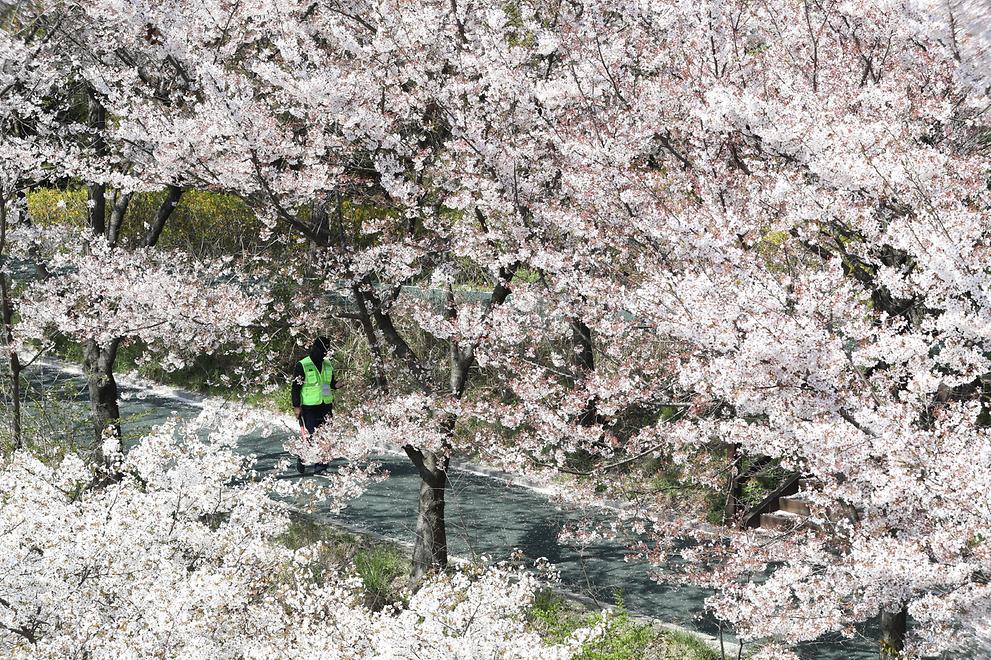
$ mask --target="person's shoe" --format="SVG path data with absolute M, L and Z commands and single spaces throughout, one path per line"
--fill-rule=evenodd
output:
M 296 461 L 296 468 L 297 472 L 301 475 L 305 474 L 305 467 L 303 462 L 301 458 L 297 456 Z

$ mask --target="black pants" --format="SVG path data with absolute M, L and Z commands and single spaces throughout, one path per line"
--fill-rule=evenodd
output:
M 325 422 L 327 418 L 333 416 L 333 404 L 321 404 L 314 406 L 301 406 L 301 414 L 302 422 L 308 433 L 312 433 L 321 425 Z

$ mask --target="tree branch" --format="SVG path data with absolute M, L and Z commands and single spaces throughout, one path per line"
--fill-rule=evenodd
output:
M 149 228 L 144 241 L 145 247 L 154 247 L 157 243 L 164 228 L 166 222 L 172 214 L 177 206 L 184 191 L 181 187 L 170 184 L 166 198 L 159 207 L 154 220 Z

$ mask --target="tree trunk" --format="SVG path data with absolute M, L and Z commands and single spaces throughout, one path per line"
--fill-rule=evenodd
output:
M 444 508 L 449 453 L 438 455 L 406 444 L 404 450 L 416 468 L 421 479 L 412 567 L 412 575 L 415 582 L 433 569 L 446 567 L 448 559 Z M 371 313 L 385 343 L 391 347 L 393 356 L 404 365 L 422 392 L 430 395 L 434 390 L 429 370 L 423 367 L 417 356 L 395 326 L 388 310 L 384 309 L 373 289 L 358 291 L 361 305 L 369 304 Z M 477 338 L 462 348 L 457 341 L 452 341 L 450 347 L 450 392 L 453 399 L 459 399 L 465 391 L 478 342 Z M 504 301 L 510 293 L 509 284 L 517 268 L 516 264 L 500 270 L 500 278 L 494 288 L 487 312 Z M 448 449 L 457 421 L 456 416 L 450 414 L 443 424 Z M 455 316 L 453 293 L 449 288 L 446 303 L 446 311 L 449 319 Z
M 907 629 L 907 609 L 903 606 L 896 612 L 884 610 L 881 615 L 881 627 L 880 656 L 881 660 L 895 660 L 902 657 Z
M 740 511 L 740 500 L 742 493 L 742 485 L 740 480 L 739 467 L 738 445 L 734 443 L 727 444 L 727 452 L 726 456 L 728 468 L 728 473 L 726 489 L 726 498 L 723 517 L 723 523 L 727 525 L 732 525 L 737 518 L 737 515 Z
M 130 202 L 132 198 L 132 193 L 123 193 L 115 192 L 110 205 L 110 222 L 106 229 L 106 234 L 108 242 L 111 246 L 116 246 L 118 242 L 119 237 Z
M 592 342 L 591 329 L 579 318 L 575 317 L 568 320 L 572 331 L 572 341 L 574 346 L 573 359 L 573 366 L 576 372 L 583 375 L 591 373 L 594 369 L 594 356 Z
M 2 322 L 3 339 L 8 353 L 9 371 L 11 379 L 11 397 L 12 401 L 11 418 L 12 446 L 15 450 L 21 448 L 23 443 L 22 438 L 20 398 L 20 379 L 22 370 L 14 344 L 13 323 L 13 303 L 11 297 L 13 281 L 5 272 L 0 272 L 0 322 Z M 7 200 L 4 195 L 0 200 L 0 265 L 6 271 L 7 261 L 7 239 L 8 231 Z M 18 199 L 23 202 L 26 210 L 26 200 L 23 195 L 23 191 L 18 191 Z
M 88 384 L 92 418 L 96 441 L 99 447 L 105 429 L 112 427 L 120 437 L 120 416 L 118 402 L 118 390 L 113 371 L 114 364 L 120 340 L 114 340 L 107 346 L 101 346 L 91 339 L 83 344 L 84 359 L 83 366 Z
M 385 364 L 381 346 L 378 340 L 368 307 L 359 284 L 355 284 L 351 287 L 358 309 L 358 319 L 362 327 L 371 355 L 375 386 L 381 394 L 388 393 L 388 381 L 385 370 Z
M 445 518 L 445 499 L 447 483 L 447 459 L 439 459 L 433 454 L 429 452 L 423 455 L 423 467 L 420 471 L 421 475 L 412 567 L 413 580 L 419 580 L 432 570 L 445 568 L 448 560 Z
M 448 457 L 421 450 L 411 445 L 402 447 L 416 468 L 420 479 L 420 486 L 412 566 L 411 573 L 415 583 L 434 569 L 446 567 L 448 559 L 444 508 L 447 482 Z M 428 372 L 420 365 L 417 357 L 393 324 L 388 312 L 382 312 L 380 301 L 370 292 L 366 293 L 357 287 L 354 291 L 359 304 L 360 311 L 367 314 L 369 303 L 376 326 L 382 331 L 384 341 L 392 348 L 393 355 L 407 367 L 409 373 L 423 392 L 430 393 L 432 389 Z M 374 330 L 369 334 L 367 325 L 363 324 L 366 329 L 366 337 L 371 341 L 370 348 L 376 352 L 378 345 L 378 340 Z M 455 418 L 451 417 L 445 421 L 447 433 L 453 433 Z M 379 375 L 383 392 L 388 383 L 383 371 Z
M 93 182 L 87 185 L 89 206 L 88 219 L 88 224 L 93 234 L 106 237 L 106 184 Z M 107 151 L 103 133 L 106 129 L 106 114 L 105 110 L 96 98 L 95 92 L 91 89 L 89 95 L 90 102 L 89 113 L 89 124 L 94 129 L 95 135 L 93 146 L 93 150 L 98 158 L 105 156 Z
M 11 282 L 5 273 L 0 273 L 0 314 L 2 318 L 4 339 L 8 354 L 9 375 L 11 382 L 11 424 L 12 442 L 14 450 L 21 449 L 23 445 L 22 432 L 20 379 L 22 370 L 13 340 L 13 311 L 10 293 L 11 287 Z
M 166 222 L 172 214 L 179 203 L 185 189 L 178 186 L 170 185 L 165 199 L 160 206 L 156 213 L 156 217 L 149 228 L 144 241 L 145 247 L 154 247 L 160 238 Z
M 576 386 L 583 386 L 595 369 L 591 330 L 581 319 L 575 317 L 568 320 L 572 333 L 573 352 L 572 359 L 572 367 L 576 376 Z M 597 419 L 597 403 L 595 398 L 589 398 L 578 418 L 578 422 L 581 426 L 588 427 L 594 425 Z

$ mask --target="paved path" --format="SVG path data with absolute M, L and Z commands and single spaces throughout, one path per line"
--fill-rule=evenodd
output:
M 603 541 L 583 548 L 557 544 L 556 537 L 563 524 L 578 517 L 576 512 L 561 508 L 537 491 L 480 474 L 451 469 L 446 513 L 451 554 L 467 558 L 485 554 L 495 560 L 506 558 L 515 547 L 531 558 L 545 557 L 559 569 L 565 588 L 608 605 L 619 592 L 627 608 L 638 613 L 711 635 L 719 634 L 712 619 L 703 616 L 703 601 L 708 592 L 699 588 L 662 585 L 649 578 L 646 564 L 626 561 L 623 543 Z M 317 506 L 315 514 L 329 522 L 408 544 L 412 542 L 419 479 L 408 459 L 397 453 L 374 457 L 390 472 L 390 478 L 375 484 L 338 515 Z M 199 413 L 201 396 L 168 388 L 128 388 L 126 378 L 121 378 L 125 399 L 121 405 L 126 435 L 135 434 L 167 419 L 172 414 L 190 418 Z M 275 463 L 287 456 L 282 445 L 293 429 L 286 428 L 285 432 L 245 437 L 239 446 L 245 454 L 256 454 L 258 472 L 271 471 Z M 865 641 L 843 641 L 804 647 L 801 654 L 806 658 L 841 659 L 877 658 Z M 34 369 L 30 380 L 47 385 L 61 380 L 82 404 L 86 394 L 81 379 L 50 363 Z M 727 641 L 727 653 L 735 656 L 736 644 Z M 293 469 L 282 478 L 300 479 Z M 88 427 L 81 427 L 80 433 L 89 433 Z

